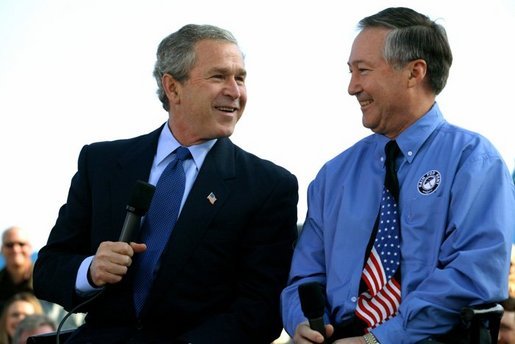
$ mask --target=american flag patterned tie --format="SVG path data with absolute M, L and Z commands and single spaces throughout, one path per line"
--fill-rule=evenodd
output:
M 390 141 L 386 146 L 386 175 L 380 207 L 378 227 L 376 237 L 361 277 L 369 289 L 359 296 L 355 313 L 367 326 L 368 331 L 373 328 L 396 315 L 401 299 L 400 283 L 397 279 L 400 262 L 400 219 L 397 202 L 399 192 L 398 187 L 398 182 L 395 170 L 395 157 L 400 151 L 395 141 Z

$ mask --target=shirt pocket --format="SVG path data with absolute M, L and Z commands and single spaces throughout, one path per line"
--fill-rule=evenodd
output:
M 436 192 L 429 195 L 425 195 L 413 193 L 407 200 L 404 208 L 407 212 L 401 214 L 401 249 L 403 258 L 408 261 L 419 262 L 416 264 L 427 265 L 434 265 L 436 261 L 441 242 L 444 235 L 447 212 L 447 202 L 440 192 Z

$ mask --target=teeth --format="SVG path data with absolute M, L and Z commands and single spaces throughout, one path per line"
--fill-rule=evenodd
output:
M 235 111 L 235 108 L 229 107 L 217 107 L 218 109 L 222 111 L 233 112 Z
M 367 101 L 361 101 L 359 102 L 361 106 L 366 106 L 372 103 L 374 101 L 370 100 L 365 100 Z

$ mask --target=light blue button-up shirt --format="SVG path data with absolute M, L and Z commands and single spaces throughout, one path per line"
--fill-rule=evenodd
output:
M 162 173 L 171 161 L 175 159 L 175 153 L 172 153 L 181 145 L 172 134 L 167 124 L 164 126 L 160 135 L 157 149 L 152 166 L 148 182 L 153 185 L 156 185 Z M 218 140 L 214 139 L 199 144 L 188 147 L 193 159 L 188 159 L 183 162 L 183 167 L 185 171 L 185 190 L 181 204 L 181 210 L 203 163 L 209 151 L 216 142 Z
M 375 328 L 372 332 L 382 344 L 414 343 L 435 334 L 448 332 L 459 320 L 459 311 L 464 306 L 502 300 L 507 297 L 508 275 L 512 235 L 515 228 L 515 192 L 509 171 L 499 154 L 487 139 L 479 135 L 446 123 L 436 103 L 431 110 L 411 126 L 402 132 L 396 140 L 402 152 L 397 161 L 400 195 L 399 205 L 401 220 L 401 278 L 402 299 L 398 315 Z M 298 323 L 306 320 L 301 311 L 297 290 L 299 284 L 310 281 L 318 281 L 326 286 L 327 302 L 326 318 L 333 324 L 343 322 L 354 315 L 367 244 L 370 238 L 378 212 L 385 173 L 384 163 L 385 157 L 384 148 L 389 139 L 383 135 L 374 134 L 360 141 L 324 165 L 308 189 L 308 213 L 294 254 L 288 286 L 282 293 L 282 314 L 285 328 L 292 336 Z

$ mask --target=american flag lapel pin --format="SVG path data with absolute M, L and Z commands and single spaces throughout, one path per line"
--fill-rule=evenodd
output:
M 208 201 L 212 204 L 210 205 L 214 205 L 214 204 L 217 200 L 217 199 L 214 193 L 212 191 L 207 197 Z

